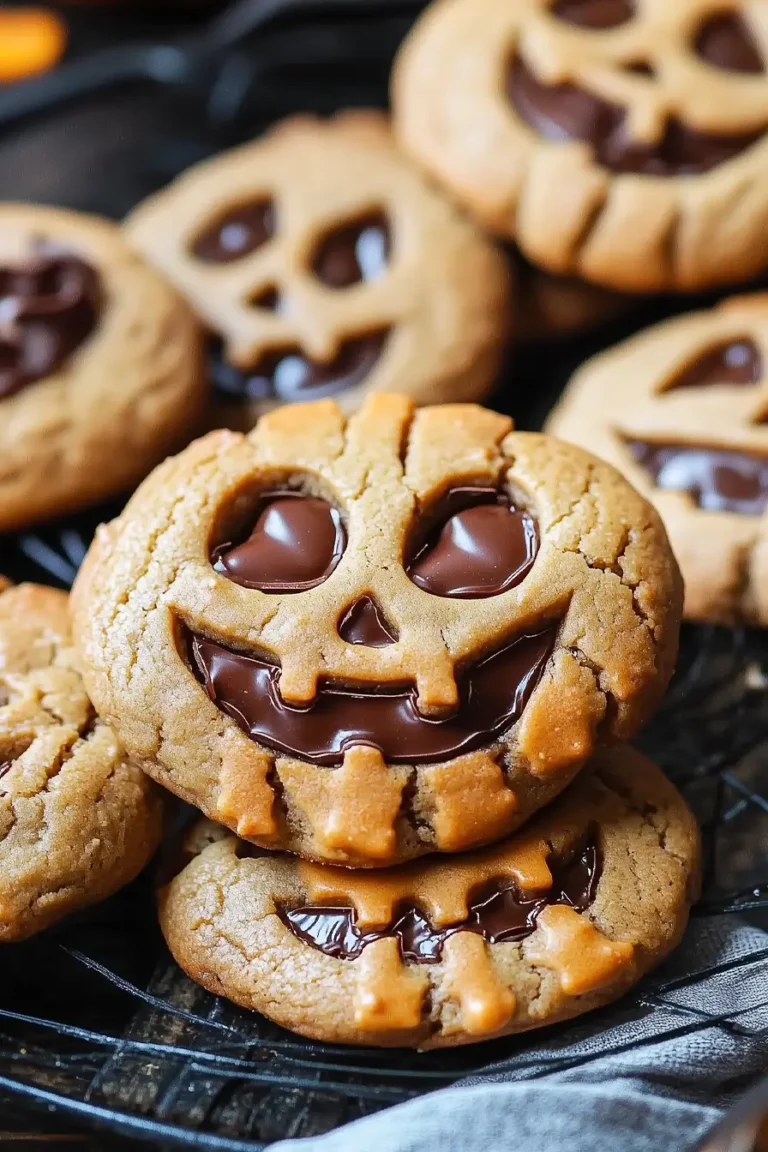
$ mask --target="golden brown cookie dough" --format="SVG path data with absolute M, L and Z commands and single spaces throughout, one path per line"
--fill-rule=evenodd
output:
M 98 218 L 47 207 L 0 204 L 0 531 L 6 531 L 98 501 L 133 486 L 167 454 L 181 446 L 198 427 L 207 395 L 198 324 L 186 305 L 155 271 L 133 254 L 115 225 Z
M 610 468 L 578 450 L 541 435 L 512 432 L 509 418 L 469 404 L 418 409 L 405 396 L 377 395 L 348 421 L 333 401 L 284 408 L 265 416 L 250 435 L 214 432 L 159 468 L 136 493 L 122 516 L 99 533 L 74 588 L 75 625 L 86 681 L 100 715 L 114 723 L 130 754 L 164 785 L 249 840 L 316 859 L 377 867 L 438 850 L 452 853 L 501 838 L 554 797 L 574 776 L 599 741 L 629 738 L 653 711 L 669 680 L 676 655 L 682 591 L 677 568 L 657 513 Z
M 685 579 L 685 614 L 688 618 L 725 623 L 747 622 L 768 625 L 768 534 L 765 513 L 768 491 L 768 294 L 729 299 L 713 309 L 672 319 L 650 329 L 587 362 L 574 377 L 547 425 L 549 432 L 589 449 L 621 470 L 633 485 L 659 508 Z
M 387 118 L 374 111 L 355 111 L 325 121 L 308 117 L 288 119 L 259 140 L 198 165 L 136 209 L 127 222 L 129 235 L 147 257 L 172 279 L 222 346 L 212 359 L 219 423 L 248 431 L 261 413 L 284 402 L 309 401 L 331 395 L 349 412 L 370 392 L 398 390 L 424 403 L 482 399 L 494 385 L 512 316 L 509 273 L 501 254 L 395 150 Z
M 96 717 L 76 667 L 69 626 L 67 594 L 31 584 L 11 588 L 0 579 L 0 726 L 0 942 L 27 938 L 67 914 L 102 900 L 135 877 L 155 850 L 161 834 L 162 808 L 159 789 L 137 768 L 129 765 L 113 731 Z
M 436 858 L 373 874 L 302 862 L 283 855 L 261 853 L 209 821 L 196 825 L 188 837 L 178 873 L 159 893 L 161 928 L 181 968 L 199 983 L 304 1035 L 325 1041 L 425 1048 L 458 1045 L 547 1025 L 585 1012 L 620 996 L 678 943 L 699 890 L 699 836 L 693 816 L 673 786 L 653 764 L 626 746 L 598 754 L 576 783 L 526 829 L 501 845 L 449 860 Z
M 760 3 L 711 0 L 541 0 L 437 0 L 423 13 L 401 50 L 393 73 L 392 96 L 396 134 L 406 150 L 488 229 L 515 240 L 529 260 L 557 274 L 576 276 L 622 291 L 697 290 L 718 284 L 743 282 L 768 267 L 768 31 Z

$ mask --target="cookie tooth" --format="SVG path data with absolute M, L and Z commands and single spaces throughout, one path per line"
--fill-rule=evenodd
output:
M 537 922 L 537 932 L 526 949 L 527 957 L 532 963 L 554 970 L 558 974 L 563 992 L 572 996 L 582 995 L 599 989 L 627 973 L 633 962 L 634 948 L 632 944 L 609 939 L 594 926 L 586 915 L 580 914 L 566 906 L 550 906 L 541 913 Z
M 229 730 L 225 737 L 225 745 L 222 756 L 217 809 L 219 817 L 240 835 L 246 838 L 253 836 L 271 838 L 277 833 L 278 827 L 275 812 L 275 792 L 268 780 L 274 764 L 274 757 L 258 748 L 241 733 Z
M 342 767 L 324 770 L 319 779 L 316 772 L 296 760 L 279 760 L 278 768 L 280 780 L 289 797 L 310 821 L 316 842 L 324 851 L 333 856 L 350 854 L 354 857 L 369 857 L 373 860 L 385 860 L 391 857 L 395 844 L 395 822 L 401 807 L 403 790 L 408 780 L 409 772 L 406 768 L 388 769 L 379 750 L 361 745 L 345 752 Z
M 388 938 L 375 941 L 367 946 L 357 961 L 356 986 L 354 1001 L 354 1019 L 357 1026 L 367 1032 L 393 1032 L 416 1029 L 422 1021 L 423 1009 L 429 982 L 426 974 L 405 966 L 402 961 L 397 940 Z
M 455 1031 L 462 1029 L 474 1037 L 501 1030 L 513 1016 L 516 1005 L 514 993 L 503 983 L 496 970 L 485 942 L 481 937 L 469 932 L 459 932 L 445 940 L 443 951 L 446 974 L 446 984 L 449 995 L 457 1001 L 460 1009 L 460 1018 L 451 1030 Z
M 423 773 L 424 789 L 431 798 L 434 808 L 431 820 L 438 850 L 452 852 L 462 850 L 497 839 L 509 830 L 512 819 L 519 806 L 514 792 L 507 784 L 502 768 L 492 754 L 478 752 L 449 763 L 430 767 Z
M 519 735 L 520 745 L 531 762 L 533 775 L 543 779 L 572 774 L 574 767 L 582 762 L 593 746 L 595 733 L 606 712 L 608 699 L 601 690 L 593 671 L 579 662 L 572 653 L 562 651 L 554 654 L 522 718 Z

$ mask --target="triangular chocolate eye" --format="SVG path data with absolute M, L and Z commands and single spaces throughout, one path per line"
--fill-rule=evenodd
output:
M 762 377 L 762 357 L 756 345 L 748 338 L 730 341 L 711 347 L 688 366 L 664 388 L 664 392 L 683 387 L 700 387 L 718 384 L 756 384 Z
M 343 615 L 338 626 L 339 637 L 347 643 L 377 648 L 389 646 L 397 641 L 397 633 L 387 620 L 378 604 L 371 596 L 365 595 L 356 601 Z
M 712 15 L 702 26 L 696 38 L 695 49 L 698 56 L 714 66 L 724 70 L 750 74 L 759 74 L 765 70 L 763 61 L 749 29 L 737 12 L 722 12 Z
M 551 10 L 555 16 L 564 21 L 585 28 L 605 29 L 618 26 L 631 19 L 635 13 L 635 6 L 632 0 L 557 0 Z

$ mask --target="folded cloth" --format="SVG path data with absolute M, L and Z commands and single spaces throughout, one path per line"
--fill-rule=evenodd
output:
M 623 1003 L 570 1026 L 550 1029 L 535 1042 L 530 1034 L 494 1044 L 513 1048 L 513 1052 L 448 1089 L 422 1096 L 317 1138 L 283 1141 L 273 1146 L 273 1152 L 359 1152 L 363 1147 L 382 1152 L 534 1152 L 658 1152 L 689 1152 L 730 1106 L 768 1067 L 768 932 L 724 916 L 694 919 L 679 950 L 656 976 L 645 980 Z

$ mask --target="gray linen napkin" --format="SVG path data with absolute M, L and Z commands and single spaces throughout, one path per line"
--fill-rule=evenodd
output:
M 272 1146 L 278 1152 L 521 1152 L 687 1152 L 768 1066 L 768 932 L 725 917 L 694 919 L 682 945 L 659 974 L 646 980 L 624 1003 L 574 1024 L 510 1042 L 515 1053 L 454 1086 L 413 1100 L 355 1122 L 319 1138 L 284 1141 Z

